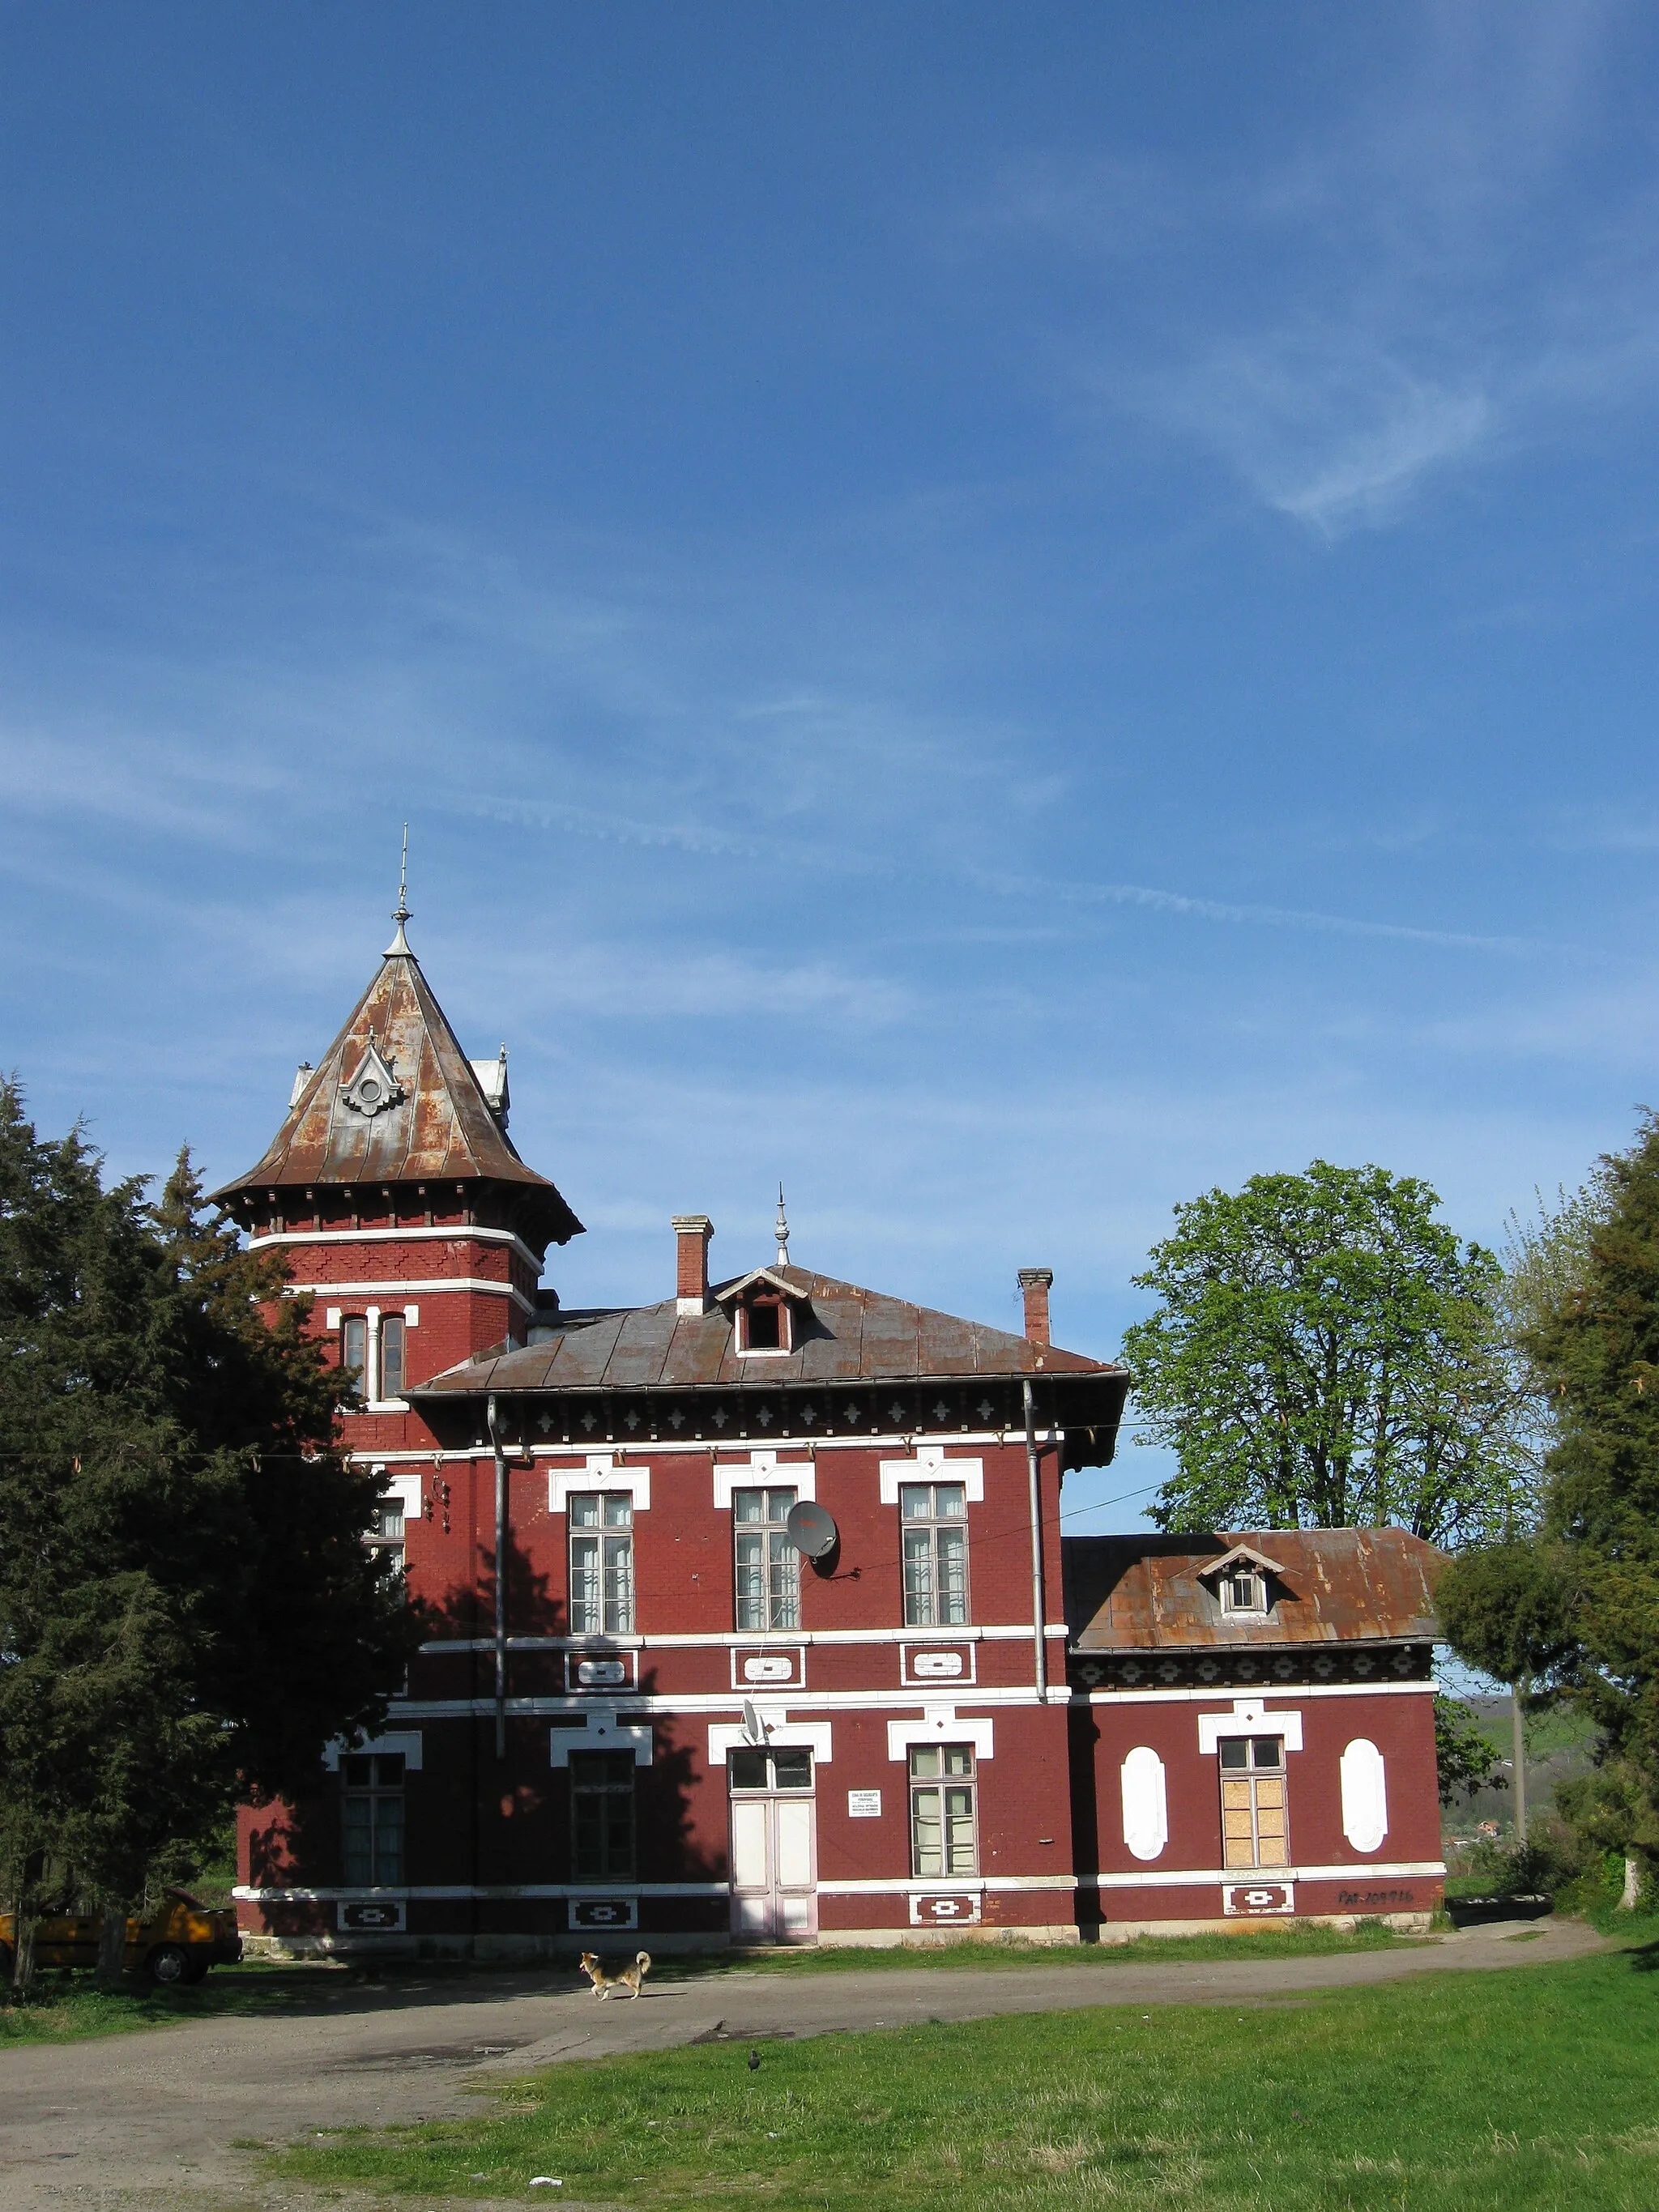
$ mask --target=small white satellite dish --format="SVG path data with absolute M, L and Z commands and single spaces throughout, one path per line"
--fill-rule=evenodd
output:
M 742 1707 L 743 1723 L 745 1736 L 751 1745 L 763 1747 L 768 1741 L 766 1726 L 752 1700 L 744 1699 Z

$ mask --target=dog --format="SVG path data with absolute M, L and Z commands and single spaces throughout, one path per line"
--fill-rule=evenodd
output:
M 601 1999 L 608 1998 L 614 1989 L 623 1989 L 631 1999 L 638 1999 L 642 1981 L 653 1964 L 649 1954 L 641 1949 L 633 1964 L 615 1974 L 606 1972 L 597 1954 L 586 1951 L 580 1955 L 580 1970 L 590 1978 L 592 1995 Z

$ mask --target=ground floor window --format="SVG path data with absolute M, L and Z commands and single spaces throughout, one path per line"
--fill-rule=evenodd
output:
M 572 1811 L 572 1875 L 578 1881 L 632 1881 L 635 1865 L 635 1765 L 632 1753 L 570 1753 L 569 1759 Z
M 976 1797 L 975 1759 L 973 1747 L 966 1745 L 915 1746 L 910 1753 L 910 1803 L 913 1875 L 922 1879 L 974 1875 L 977 1872 Z
M 1280 1867 L 1289 1863 L 1284 1739 L 1277 1736 L 1219 1738 L 1224 1863 L 1228 1868 Z
M 347 1887 L 400 1887 L 404 1881 L 404 1759 L 400 1753 L 351 1754 L 342 1760 L 343 1878 Z

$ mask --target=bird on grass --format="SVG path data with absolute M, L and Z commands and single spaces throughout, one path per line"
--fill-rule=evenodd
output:
M 758 2070 L 761 2063 L 760 2055 L 757 2050 L 750 2048 L 747 2062 L 748 2069 L 751 2073 Z

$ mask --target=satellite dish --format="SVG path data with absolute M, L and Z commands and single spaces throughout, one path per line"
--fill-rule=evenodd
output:
M 801 1501 L 791 1509 L 786 1522 L 787 1540 L 805 1557 L 811 1559 L 823 1559 L 834 1549 L 838 1540 L 838 1530 L 834 1519 L 824 1507 L 812 1501 Z
M 744 1699 L 742 1707 L 744 1729 L 746 1739 L 753 1746 L 763 1747 L 768 1742 L 768 1737 L 765 1724 L 751 1700 Z

